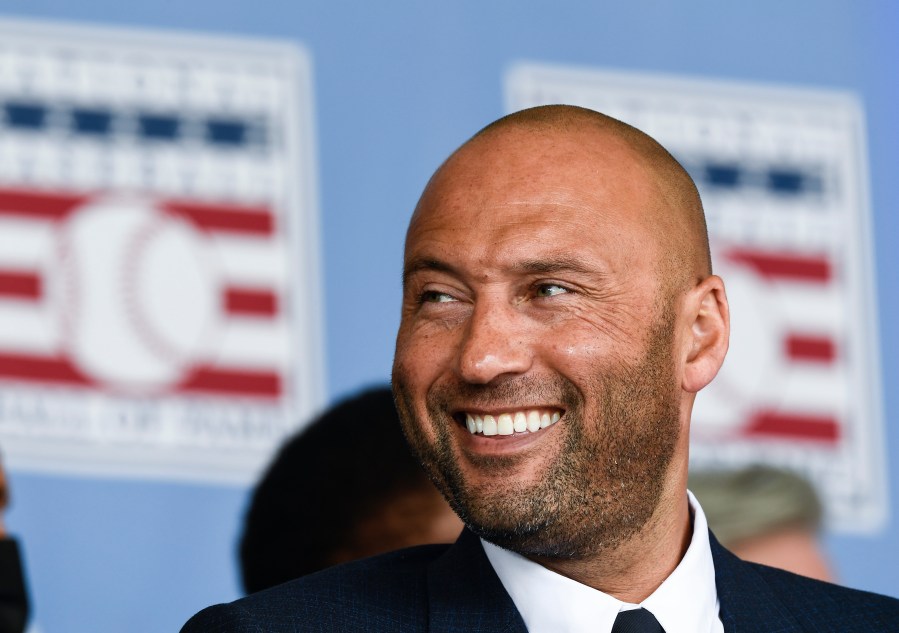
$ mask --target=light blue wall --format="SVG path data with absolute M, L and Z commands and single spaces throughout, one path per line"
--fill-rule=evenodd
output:
M 426 178 L 447 153 L 479 127 L 502 114 L 501 77 L 511 62 L 528 60 L 854 90 L 867 106 L 889 457 L 899 455 L 899 401 L 892 387 L 899 378 L 897 276 L 899 265 L 896 167 L 899 163 L 899 80 L 899 5 L 891 1 L 837 0 L 726 2 L 707 0 L 646 0 L 537 3 L 470 0 L 442 3 L 415 1 L 397 2 L 162 0 L 140 3 L 117 0 L 0 0 L 0 15 L 271 37 L 301 41 L 313 55 L 318 130 L 329 395 L 332 399 L 371 382 L 387 381 L 398 319 L 400 254 L 405 223 Z M 233 546 L 247 494 L 242 489 L 137 481 L 112 481 L 12 473 L 15 506 L 7 522 L 23 538 L 38 622 L 44 633 L 174 631 L 194 610 L 238 595 Z M 845 584 L 899 594 L 899 531 L 893 518 L 884 534 L 874 537 L 828 537 L 827 544 Z M 899 509 L 899 476 L 890 467 L 892 514 Z

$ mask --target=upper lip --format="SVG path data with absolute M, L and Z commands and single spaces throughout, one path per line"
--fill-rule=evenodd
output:
M 526 413 L 535 410 L 540 411 L 564 413 L 565 409 L 557 405 L 545 404 L 523 405 L 518 404 L 511 406 L 495 406 L 485 407 L 481 406 L 473 407 L 462 407 L 454 408 L 451 412 L 451 416 L 464 422 L 465 415 L 480 416 L 492 415 L 496 417 L 503 414 L 514 414 L 518 412 Z
M 519 411 L 524 412 L 533 410 L 562 411 L 562 407 L 542 404 L 543 405 L 517 405 L 505 407 L 472 407 L 470 408 L 462 407 L 455 409 L 453 414 L 492 415 L 499 415 L 505 413 L 514 413 Z

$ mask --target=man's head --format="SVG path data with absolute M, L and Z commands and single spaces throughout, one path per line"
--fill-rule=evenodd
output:
M 240 558 L 244 587 L 249 594 L 332 565 L 412 545 L 454 541 L 462 527 L 426 476 L 404 440 L 389 388 L 367 390 L 330 408 L 297 435 L 286 442 L 253 493 L 240 546 Z
M 548 106 L 515 113 L 488 126 L 459 149 L 435 173 L 421 197 L 408 229 L 404 262 L 404 300 L 393 373 L 394 389 L 407 436 L 452 506 L 472 529 L 493 542 L 536 558 L 579 559 L 617 548 L 684 502 L 689 418 L 694 396 L 717 372 L 727 347 L 728 316 L 722 281 L 711 274 L 705 223 L 696 188 L 682 167 L 655 141 L 628 125 L 588 110 L 566 106 Z

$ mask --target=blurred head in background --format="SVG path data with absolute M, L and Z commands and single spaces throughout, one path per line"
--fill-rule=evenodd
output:
M 438 493 L 409 449 L 403 436 L 389 387 L 371 389 L 337 404 L 284 444 L 253 493 L 240 544 L 240 559 L 244 588 L 249 594 L 332 565 L 412 545 L 455 541 L 463 525 Z
M 834 575 L 823 551 L 819 538 L 822 519 L 822 506 L 818 495 L 808 480 L 791 471 L 770 466 L 756 465 L 741 469 L 689 473 L 689 487 L 702 504 L 710 528 L 722 544 L 744 560 L 769 565 L 821 580 L 834 581 Z

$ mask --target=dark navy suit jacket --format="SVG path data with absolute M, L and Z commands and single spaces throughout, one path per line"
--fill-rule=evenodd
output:
M 230 603 L 209 607 L 192 618 L 181 633 L 339 632 L 348 631 L 416 631 L 481 633 L 494 632 L 527 633 L 517 609 L 490 564 L 477 537 L 465 529 L 454 546 L 438 545 L 415 547 L 331 568 Z M 726 633 L 851 632 L 899 632 L 899 600 L 820 582 L 768 567 L 743 562 L 723 548 L 712 536 L 711 543 L 721 615 Z

